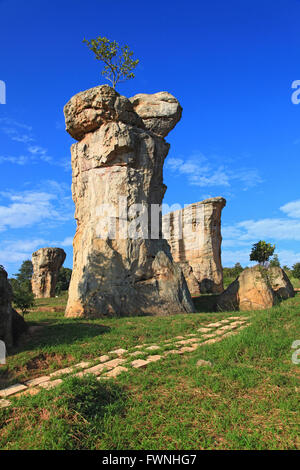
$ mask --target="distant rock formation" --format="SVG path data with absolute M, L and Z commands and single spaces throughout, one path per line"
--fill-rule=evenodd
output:
M 58 274 L 61 267 L 66 257 L 66 253 L 63 249 L 59 248 L 46 247 L 38 250 L 32 254 L 33 273 L 32 280 L 32 292 L 36 298 L 45 298 L 54 297 Z
M 186 206 L 184 209 L 172 212 L 163 216 L 162 226 L 164 235 L 170 245 L 173 258 L 180 265 L 184 271 L 191 294 L 195 296 L 201 293 L 219 293 L 223 291 L 223 273 L 221 261 L 221 213 L 226 204 L 226 200 L 221 197 L 215 197 Z
M 161 205 L 166 188 L 163 182 L 163 164 L 169 148 L 164 138 L 181 118 L 181 108 L 177 100 L 167 92 L 157 93 L 153 95 L 139 94 L 129 100 L 104 84 L 73 96 L 64 109 L 67 130 L 78 142 L 71 148 L 73 177 L 72 191 L 76 209 L 77 230 L 73 242 L 74 251 L 73 270 L 69 291 L 69 297 L 66 313 L 68 317 L 92 317 L 130 315 L 165 315 L 193 311 L 193 304 L 181 269 L 173 262 L 168 244 L 161 236 L 161 216 L 158 225 L 158 236 L 154 239 L 148 231 L 151 219 L 151 204 Z M 140 203 L 139 212 L 145 211 L 149 217 L 146 225 L 139 222 L 137 214 L 130 210 Z M 136 224 L 137 237 L 125 237 L 127 224 Z M 104 226 L 107 219 L 117 225 L 116 234 L 111 234 Z M 120 201 L 125 204 L 125 208 L 120 206 Z M 109 211 L 104 215 L 106 206 Z
M 246 268 L 228 288 L 218 297 L 217 304 L 218 310 L 240 310 L 244 311 L 270 308 L 275 305 L 276 301 L 294 296 L 294 290 L 285 272 L 280 267 L 265 268 L 258 265 L 251 268 Z
M 17 342 L 19 335 L 27 330 L 27 326 L 25 322 L 21 316 L 12 308 L 12 289 L 10 284 L 7 278 L 7 272 L 0 267 L 0 340 L 4 341 L 7 349 Z

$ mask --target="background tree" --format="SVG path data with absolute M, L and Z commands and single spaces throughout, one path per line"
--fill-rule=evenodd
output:
M 31 293 L 31 280 L 33 273 L 33 266 L 31 260 L 24 260 L 22 264 L 18 272 L 19 273 L 14 274 L 16 280 L 20 283 L 28 285 L 28 289 Z
M 30 308 L 34 306 L 34 297 L 33 293 L 29 290 L 28 289 L 28 284 L 20 282 L 17 281 L 13 287 L 13 301 L 16 308 L 21 310 L 23 317 L 27 313 Z
M 240 273 L 244 270 L 240 263 L 238 263 L 240 262 L 236 263 L 232 269 L 232 273 L 233 277 L 238 277 Z
M 16 308 L 21 310 L 23 317 L 34 304 L 34 296 L 32 292 L 31 280 L 33 272 L 33 268 L 31 260 L 25 260 L 22 264 L 18 272 L 14 276 L 16 277 L 9 280 L 12 287 L 13 295 L 13 301 Z
M 69 268 L 61 267 L 59 272 L 58 275 L 55 293 L 58 295 L 63 291 L 67 291 L 69 289 L 70 279 L 71 281 L 72 270 Z
M 269 266 L 272 267 L 280 267 L 280 262 L 277 254 L 274 254 L 271 260 L 270 259 L 270 263 Z
M 292 274 L 294 278 L 299 279 L 300 279 L 300 262 L 299 262 L 295 264 L 294 264 L 292 268 Z
M 101 61 L 106 65 L 101 73 L 104 77 L 111 82 L 114 90 L 117 84 L 136 77 L 133 72 L 140 60 L 133 60 L 133 53 L 127 45 L 120 47 L 116 41 L 111 41 L 105 37 L 98 36 L 98 38 L 89 40 L 84 39 L 83 42 L 86 43 L 90 50 L 94 52 L 97 60 Z
M 252 250 L 250 254 L 250 261 L 256 261 L 261 264 L 265 266 L 269 259 L 274 253 L 275 249 L 275 245 L 271 245 L 271 244 L 264 241 L 259 241 L 259 242 L 253 245 Z

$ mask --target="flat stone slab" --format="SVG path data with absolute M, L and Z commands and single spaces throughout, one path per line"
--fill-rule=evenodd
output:
M 4 408 L 10 406 L 11 404 L 12 403 L 8 400 L 2 399 L 0 399 L 0 408 Z
M 215 335 L 215 333 L 212 333 L 208 334 L 204 334 L 203 337 L 204 339 L 208 339 L 214 337 Z
M 209 361 L 207 361 L 205 360 L 201 359 L 197 361 L 196 366 L 199 367 L 207 366 L 211 367 L 212 365 L 213 364 Z
M 38 387 L 31 387 L 24 391 L 18 393 L 13 397 L 19 397 L 28 395 L 33 396 L 39 393 L 40 392 L 40 388 Z
M 96 361 L 101 363 L 106 362 L 110 359 L 110 356 L 106 355 L 103 355 L 99 357 L 94 359 Z
M 18 383 L 13 385 L 5 389 L 1 390 L 0 391 L 0 397 L 4 397 L 3 398 L 10 396 L 27 389 L 27 386 Z
M 125 349 L 120 348 L 112 351 L 109 351 L 109 354 L 113 354 L 122 355 L 126 353 L 128 351 Z
M 146 360 L 148 362 L 155 362 L 161 359 L 163 357 L 160 355 L 151 355 L 153 356 L 148 356 Z
M 166 356 L 172 354 L 183 354 L 183 353 L 179 348 L 178 350 L 174 349 L 172 350 L 166 351 L 164 352 L 164 356 Z
M 136 351 L 135 352 L 128 354 L 131 356 L 135 356 L 141 355 L 145 354 L 141 351 Z
M 149 363 L 150 362 L 145 360 L 139 359 L 136 360 L 131 362 L 132 367 L 135 368 L 139 368 L 146 367 Z
M 73 367 L 77 369 L 78 367 L 78 369 L 81 368 L 86 368 L 90 366 L 91 362 L 83 361 L 82 362 L 75 364 Z
M 128 368 L 121 366 L 117 366 L 117 367 L 113 369 L 105 374 L 105 377 L 109 378 L 113 378 L 118 376 L 119 375 L 123 372 L 124 372 L 128 371 Z
M 44 382 L 46 382 L 50 380 L 50 376 L 44 376 L 29 380 L 24 383 L 29 387 L 33 387 L 40 384 Z
M 192 352 L 196 350 L 198 346 L 199 345 L 194 344 L 196 345 L 190 346 L 186 346 L 180 349 L 181 353 L 188 352 Z
M 211 329 L 211 328 L 206 327 L 202 327 L 197 330 L 197 331 L 202 333 L 206 333 L 212 330 Z
M 44 382 L 39 384 L 39 387 L 43 388 L 47 390 L 49 390 L 59 385 L 63 382 L 62 379 L 56 379 L 56 380 Z
M 156 350 L 161 349 L 160 346 L 155 345 L 151 345 L 153 346 L 150 346 L 144 349 L 149 350 Z
M 210 327 L 218 327 L 222 326 L 222 323 L 220 322 L 214 322 L 216 323 L 211 323 L 207 326 Z

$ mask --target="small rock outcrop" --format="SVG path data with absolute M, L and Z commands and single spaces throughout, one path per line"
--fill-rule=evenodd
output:
M 223 292 L 223 273 L 221 261 L 221 245 L 222 241 L 221 230 L 221 213 L 226 204 L 226 200 L 221 197 L 215 197 L 199 202 L 190 205 L 181 210 L 175 211 L 164 215 L 162 225 L 164 235 L 170 245 L 173 258 L 182 267 L 186 266 L 184 271 L 189 288 L 192 295 L 196 297 L 200 293 L 218 293 Z M 190 266 L 190 270 L 186 267 Z
M 218 310 L 239 310 L 243 311 L 254 310 L 258 310 L 270 308 L 275 305 L 279 298 L 284 299 L 294 296 L 294 291 L 284 271 L 280 268 L 265 268 L 258 265 L 244 270 L 237 278 L 218 298 L 217 305 Z
M 17 342 L 18 338 L 21 334 L 27 330 L 27 326 L 25 322 L 21 316 L 12 308 L 12 301 L 13 295 L 11 286 L 7 278 L 7 274 L 5 270 L 0 267 L 0 340 L 4 341 L 7 348 L 11 347 L 11 346 Z
M 283 269 L 279 267 L 271 267 L 268 269 L 269 273 L 269 277 L 272 288 L 275 293 L 277 297 L 284 300 L 295 296 L 295 292 L 293 286 L 290 281 L 287 275 Z
M 36 298 L 45 298 L 54 297 L 58 274 L 61 267 L 66 257 L 66 253 L 63 249 L 59 248 L 46 247 L 38 250 L 32 254 L 33 273 L 32 280 L 32 292 Z
M 70 286 L 66 317 L 92 317 L 130 315 L 165 315 L 193 311 L 193 304 L 181 269 L 173 261 L 168 244 L 161 236 L 161 217 L 158 223 L 157 237 L 153 238 L 150 232 L 152 204 L 161 205 L 166 188 L 163 182 L 163 164 L 170 145 L 163 139 L 181 118 L 181 108 L 177 100 L 167 92 L 157 93 L 153 95 L 139 94 L 129 100 L 107 85 L 102 85 L 80 93 L 71 98 L 64 109 L 67 131 L 79 142 L 72 145 L 72 191 L 76 209 L 77 230 L 74 239 L 73 271 Z M 136 226 L 137 237 L 130 236 L 126 228 L 132 224 Z M 139 222 L 139 214 L 144 211 L 147 215 L 147 223 Z M 112 233 L 106 227 L 110 222 L 115 225 L 116 232 Z

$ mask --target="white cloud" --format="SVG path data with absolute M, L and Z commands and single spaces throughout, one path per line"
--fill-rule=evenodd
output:
M 281 211 L 285 213 L 288 217 L 296 218 L 300 218 L 300 200 L 296 200 L 286 204 L 281 207 L 280 208 Z
M 230 187 L 233 181 L 239 182 L 245 190 L 262 182 L 262 180 L 256 169 L 244 168 L 234 170 L 227 168 L 225 164 L 219 165 L 213 164 L 213 157 L 209 160 L 202 154 L 197 154 L 186 160 L 179 158 L 169 158 L 166 162 L 166 168 L 170 169 L 170 171 L 186 176 L 190 185 L 203 187 L 218 186 Z
M 39 247 L 47 245 L 46 241 L 42 239 L 34 239 L 32 240 L 25 240 L 3 241 L 1 242 L 0 257 L 0 264 L 9 264 L 18 262 L 22 262 L 27 259 L 31 259 L 32 252 L 36 250 Z
M 8 155 L 0 156 L 0 163 L 9 163 L 21 165 L 38 163 L 42 161 L 52 165 L 60 166 L 66 171 L 71 169 L 70 158 L 55 159 L 49 154 L 47 149 L 37 144 L 32 132 L 32 127 L 8 118 L 0 118 L 0 130 L 10 138 L 11 140 L 26 144 L 26 150 L 19 156 L 12 156 Z M 24 155 L 25 152 L 28 155 Z
M 300 242 L 300 201 L 298 200 L 286 204 L 279 209 L 287 215 L 286 219 L 282 217 L 276 218 L 266 218 L 258 220 L 248 220 L 242 221 L 230 226 L 226 226 L 222 227 L 222 232 L 223 240 L 222 245 L 223 249 L 222 253 L 222 257 L 224 265 L 237 262 L 249 264 L 249 255 L 252 245 L 261 239 L 276 244 L 276 253 L 278 254 L 281 264 L 290 266 L 299 260 L 300 262 L 300 255 L 297 251 L 281 249 L 276 242 L 291 241 Z
M 58 243 L 58 246 L 66 247 L 74 245 L 73 244 L 73 237 L 66 237 L 64 240 Z
M 0 205 L 0 232 L 9 228 L 14 229 L 25 227 L 36 226 L 47 221 L 48 227 L 64 222 L 73 218 L 73 205 L 70 194 L 66 194 L 65 190 L 67 185 L 60 185 L 56 182 L 52 181 L 44 182 L 43 186 L 48 188 L 48 192 L 39 190 L 25 191 L 21 193 L 5 192 L 1 192 L 2 199 L 7 200 L 9 203 Z

